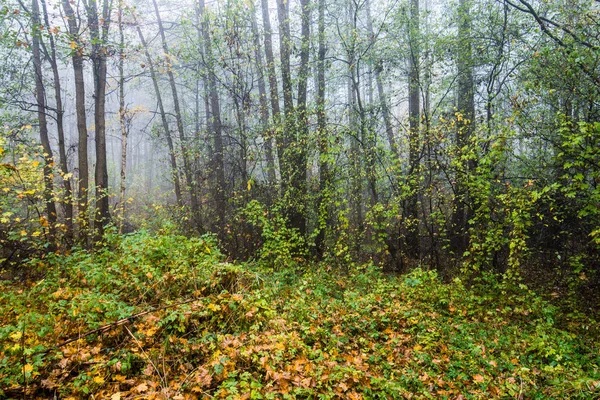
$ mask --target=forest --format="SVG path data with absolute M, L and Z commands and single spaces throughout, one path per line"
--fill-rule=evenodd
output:
M 101 0 L 0 0 L 0 399 L 456 399 L 600 399 L 600 0 Z

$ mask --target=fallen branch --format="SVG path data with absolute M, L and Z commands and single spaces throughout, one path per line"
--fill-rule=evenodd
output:
M 84 338 L 97 333 L 103 333 L 115 327 L 123 325 L 131 321 L 140 317 L 154 312 L 161 311 L 167 309 L 176 307 L 193 302 L 198 299 L 195 298 L 194 299 L 190 299 L 177 303 L 151 309 L 146 311 L 140 312 L 124 318 L 118 320 L 114 322 L 86 332 L 77 336 L 64 341 L 55 345 L 50 348 L 34 353 L 37 354 L 41 354 L 49 352 L 50 350 L 57 349 L 66 345 Z

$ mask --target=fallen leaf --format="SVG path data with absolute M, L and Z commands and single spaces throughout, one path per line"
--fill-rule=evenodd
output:
M 141 384 L 135 387 L 135 389 L 138 393 L 142 393 L 148 390 L 148 385 L 147 385 L 144 383 Z

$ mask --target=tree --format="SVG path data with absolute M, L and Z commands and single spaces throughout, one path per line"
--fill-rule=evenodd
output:
M 318 49 L 317 82 L 316 109 L 317 115 L 317 136 L 319 156 L 319 190 L 317 202 L 318 228 L 318 233 L 315 239 L 315 245 L 318 258 L 323 258 L 325 251 L 325 247 L 326 231 L 331 222 L 330 213 L 330 206 L 328 202 L 329 191 L 331 190 L 331 177 L 329 165 L 329 150 L 326 111 L 325 106 L 326 82 L 325 78 L 326 66 L 325 5 L 325 0 L 318 0 Z
M 75 98 L 78 138 L 78 197 L 77 201 L 78 207 L 78 220 L 80 227 L 80 241 L 85 242 L 87 238 L 89 218 L 87 211 L 88 207 L 88 194 L 89 180 L 88 157 L 88 140 L 85 91 L 83 54 L 84 48 L 79 35 L 79 29 L 74 10 L 68 0 L 62 0 L 61 3 L 67 19 L 71 43 L 71 55 L 75 86 Z
M 284 107 L 284 123 L 282 135 L 278 135 L 278 145 L 282 182 L 282 191 L 286 205 L 289 222 L 291 227 L 297 229 L 303 236 L 306 232 L 306 217 L 305 212 L 307 168 L 306 161 L 306 134 L 307 130 L 306 109 L 306 96 L 308 73 L 307 65 L 308 61 L 310 38 L 310 5 L 309 0 L 301 0 L 301 27 L 300 62 L 298 77 L 298 109 L 294 108 L 290 57 L 292 42 L 290 30 L 289 9 L 289 2 L 282 0 L 277 0 L 278 15 L 280 30 L 280 52 Z
M 59 164 L 63 177 L 65 192 L 65 198 L 63 202 L 65 211 L 66 236 L 68 240 L 71 240 L 73 235 L 73 200 L 71 182 L 68 165 L 65 142 L 64 121 L 64 112 L 62 100 L 62 91 L 60 77 L 60 73 L 57 58 L 55 40 L 56 31 L 50 30 L 50 24 L 45 0 L 41 0 L 44 22 L 48 30 L 48 38 L 50 46 L 50 52 L 46 51 L 46 57 L 49 61 L 52 69 L 54 85 L 54 92 L 56 112 L 56 123 L 58 138 Z
M 408 196 L 406 202 L 406 216 L 409 222 L 409 227 L 407 237 L 407 249 L 409 253 L 417 257 L 419 256 L 419 233 L 418 210 L 419 171 L 420 133 L 421 110 L 420 105 L 420 25 L 419 0 L 411 0 L 410 7 L 410 17 L 408 26 L 410 51 L 409 56 L 409 152 L 409 167 L 408 174 L 409 185 L 411 192 Z
M 182 154 L 184 169 L 184 174 L 186 178 L 188 188 L 190 193 L 192 217 L 198 222 L 199 210 L 199 206 L 197 197 L 196 184 L 192 176 L 191 164 L 189 158 L 189 154 L 188 141 L 185 132 L 182 115 L 180 107 L 179 96 L 174 76 L 169 47 L 166 38 L 160 14 L 156 0 L 152 0 L 158 25 L 158 27 L 164 54 L 167 59 L 167 74 L 172 96 L 177 128 L 182 149 Z M 197 226 L 195 227 L 201 230 L 201 227 Z
M 225 183 L 224 148 L 223 142 L 220 103 L 217 87 L 217 80 L 215 68 L 215 61 L 212 52 L 212 46 L 209 22 L 209 17 L 205 10 L 205 5 L 204 0 L 199 0 L 199 11 L 202 18 L 201 26 L 203 38 L 204 59 L 207 70 L 209 88 L 210 106 L 210 116 L 213 138 L 213 146 L 214 150 L 212 162 L 215 179 L 214 186 L 215 208 L 217 214 L 217 218 L 214 222 L 213 227 L 224 237 L 226 216 Z
M 256 67 L 258 74 L 259 106 L 262 123 L 263 138 L 267 163 L 267 173 L 269 186 L 275 187 L 276 179 L 276 174 L 275 159 L 273 151 L 273 137 L 271 129 L 269 128 L 270 122 L 270 116 L 264 76 L 264 66 L 261 47 L 256 18 L 256 13 L 252 11 L 251 20 L 251 25 L 254 37 L 255 59 Z
M 121 162 L 120 175 L 119 206 L 119 218 L 118 225 L 120 234 L 123 230 L 123 225 L 125 218 L 125 212 L 126 202 L 125 198 L 126 184 L 127 154 L 127 148 L 128 130 L 126 118 L 127 111 L 125 105 L 125 85 L 124 64 L 126 55 L 125 52 L 125 44 L 123 26 L 123 5 L 121 0 L 118 7 L 119 48 L 118 72 L 119 74 L 119 122 L 121 133 Z
M 53 192 L 54 187 L 53 180 L 53 168 L 54 162 L 53 153 L 48 134 L 48 126 L 46 116 L 45 88 L 43 80 L 41 54 L 40 47 L 41 29 L 41 25 L 39 6 L 37 0 L 32 0 L 31 13 L 32 37 L 32 48 L 35 79 L 35 95 L 37 103 L 37 112 L 39 125 L 40 137 L 44 152 L 44 185 L 45 183 L 44 196 L 49 232 L 49 241 L 54 247 L 56 239 L 56 232 L 57 212 Z
M 92 50 L 90 55 L 93 65 L 94 89 L 94 111 L 96 154 L 95 180 L 96 210 L 94 226 L 101 238 L 105 227 L 109 222 L 109 217 L 108 168 L 106 154 L 106 123 L 105 116 L 107 72 L 108 36 L 111 19 L 111 11 L 108 0 L 102 0 L 102 16 L 100 20 L 96 0 L 84 0 L 88 21 Z
M 475 167 L 471 159 L 466 162 L 461 160 L 461 155 L 464 149 L 468 146 L 475 127 L 475 115 L 474 92 L 470 9 L 470 0 L 460 0 L 458 11 L 458 25 L 457 68 L 458 72 L 457 85 L 457 118 L 456 143 L 458 155 L 455 190 L 454 205 L 452 221 L 451 248 L 456 256 L 460 257 L 468 245 L 468 238 L 467 225 L 470 218 L 468 202 L 468 195 L 466 183 L 467 174 Z
M 164 106 L 156 72 L 151 54 L 150 54 L 148 45 L 143 34 L 135 13 L 132 13 L 136 27 L 137 33 L 144 50 L 145 57 L 147 62 L 159 110 L 163 129 L 167 142 L 169 153 L 169 159 L 171 168 L 171 172 L 175 190 L 177 204 L 181 207 L 183 204 L 179 174 L 175 153 L 176 154 Z

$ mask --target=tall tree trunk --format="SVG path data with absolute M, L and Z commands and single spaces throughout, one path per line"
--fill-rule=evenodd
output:
M 119 233 L 122 233 L 125 216 L 126 199 L 125 201 L 126 181 L 127 153 L 128 130 L 126 122 L 126 115 L 127 111 L 125 107 L 125 82 L 124 71 L 125 49 L 122 14 L 123 12 L 122 3 L 120 1 L 118 10 L 119 42 L 119 59 L 118 63 L 119 81 L 119 118 L 121 133 L 121 160 L 120 183 L 119 210 Z
M 291 72 L 290 60 L 291 44 L 291 37 L 289 19 L 289 4 L 287 0 L 277 0 L 277 4 L 280 35 L 280 54 L 283 94 L 284 106 L 284 131 L 278 146 L 282 172 L 282 184 L 287 188 L 290 184 L 290 166 L 287 160 L 289 157 L 285 154 L 290 144 L 290 139 L 293 135 L 294 128 L 293 119 L 294 109 L 293 102 Z
M 200 215 L 200 210 L 197 195 L 197 185 L 193 178 L 191 166 L 189 159 L 189 148 L 183 125 L 183 120 L 180 108 L 179 98 L 170 58 L 170 52 L 157 3 L 157 0 L 152 0 L 156 16 L 163 49 L 168 62 L 167 74 L 172 94 L 177 128 L 181 144 L 184 168 L 184 172 L 189 190 L 191 199 L 192 218 L 195 222 L 196 228 L 201 229 L 197 222 Z
M 297 229 L 303 236 L 306 231 L 305 204 L 306 198 L 306 158 L 303 138 L 306 127 L 305 120 L 298 121 L 297 117 L 304 119 L 306 114 L 306 104 L 307 66 L 309 46 L 310 9 L 308 0 L 301 0 L 302 12 L 302 31 L 298 93 L 298 102 L 300 109 L 298 114 L 294 108 L 293 100 L 290 58 L 291 52 L 291 39 L 289 15 L 289 2 L 285 0 L 277 0 L 278 16 L 280 31 L 280 52 L 284 107 L 284 124 L 283 133 L 278 141 L 278 149 L 280 160 L 282 192 L 288 199 L 287 216 L 291 227 Z
M 307 144 L 309 131 L 308 126 L 309 122 L 307 112 L 307 87 L 309 71 L 308 64 L 310 52 L 310 35 L 311 7 L 310 0 L 299 0 L 302 8 L 301 17 L 301 34 L 300 63 L 298 77 L 298 91 L 296 113 L 297 134 L 296 141 L 293 146 L 292 153 L 293 157 L 291 161 L 292 173 L 291 184 L 297 194 L 294 198 L 297 203 L 291 215 L 291 223 L 292 227 L 297 228 L 301 234 L 306 234 L 306 216 L 307 186 Z M 290 144 L 294 139 L 290 138 Z
M 217 88 L 217 84 L 214 66 L 214 61 L 210 34 L 208 17 L 205 12 L 205 4 L 204 0 L 199 0 L 199 9 L 202 20 L 201 24 L 204 41 L 203 46 L 205 63 L 207 67 L 211 112 L 211 117 L 214 147 L 213 152 L 213 166 L 215 178 L 215 207 L 217 211 L 217 218 L 215 225 L 219 233 L 224 237 L 226 211 L 225 188 L 224 153 L 224 147 L 222 135 L 222 128 L 220 104 Z
M 419 75 L 420 51 L 420 25 L 419 0 L 411 0 L 409 27 L 410 44 L 409 65 L 409 169 L 407 178 L 411 192 L 406 200 L 405 211 L 405 220 L 409 223 L 406 240 L 407 248 L 407 253 L 415 257 L 419 257 L 419 223 L 418 214 L 419 166 L 420 134 L 420 121 L 421 117 L 420 108 L 420 79 Z
M 317 114 L 317 128 L 318 132 L 317 136 L 319 155 L 319 193 L 317 199 L 318 233 L 315 239 L 315 245 L 318 259 L 322 259 L 325 252 L 326 229 L 330 224 L 330 212 L 327 199 L 331 184 L 331 179 L 329 167 L 329 147 L 327 129 L 327 123 L 325 107 L 325 92 L 326 88 L 325 75 L 325 59 L 326 53 L 325 30 L 325 0 L 318 0 L 318 52 L 317 75 L 317 94 L 316 98 Z
M 85 103 L 86 104 L 83 59 L 83 46 L 81 42 L 75 13 L 69 0 L 62 0 L 61 3 L 67 19 L 72 50 L 72 59 L 74 75 L 75 91 L 75 104 L 77 121 L 78 139 L 78 191 L 77 202 L 78 206 L 79 238 L 81 242 L 87 241 L 88 227 L 89 220 L 88 211 L 89 166 L 88 165 L 88 142 L 87 121 Z
M 270 15 L 268 5 L 268 0 L 261 0 L 264 32 L 264 40 L 268 77 L 270 89 L 270 97 L 273 121 L 275 125 L 280 124 L 280 110 L 278 88 L 278 83 L 276 73 L 272 41 L 272 30 L 270 20 Z
M 274 187 L 276 180 L 275 164 L 273 150 L 273 136 L 269 131 L 269 112 L 265 81 L 264 78 L 264 70 L 261 46 L 258 30 L 255 12 L 252 12 L 251 21 L 251 25 L 254 37 L 255 59 L 258 76 L 259 104 L 261 119 L 265 153 L 267 164 L 267 174 L 269 186 Z
M 91 58 L 93 63 L 95 110 L 94 109 L 95 118 L 96 167 L 95 172 L 96 215 L 94 225 L 99 237 L 103 235 L 105 227 L 109 221 L 108 173 L 106 151 L 106 128 L 105 115 L 107 68 L 107 43 L 111 11 L 107 0 L 103 0 L 101 22 L 99 18 L 96 0 L 83 0 L 86 7 L 92 48 Z
M 382 70 L 381 60 L 376 60 L 373 70 L 380 105 L 385 127 L 386 134 L 393 157 L 393 165 L 397 168 L 399 168 L 400 156 L 399 148 L 394 135 L 391 115 L 383 86 L 383 80 L 381 76 L 381 68 Z M 366 0 L 365 4 L 367 15 L 367 27 L 372 44 L 375 39 L 370 6 L 370 0 Z
M 48 129 L 46 115 L 45 90 L 43 80 L 40 49 L 41 25 L 39 10 L 39 6 L 36 0 L 32 0 L 31 16 L 32 22 L 32 44 L 33 60 L 35 75 L 35 92 L 41 144 L 44 150 L 44 198 L 49 230 L 49 240 L 54 248 L 56 237 L 56 225 L 57 219 L 56 206 L 53 199 L 53 173 L 52 168 L 53 162 L 53 156 L 48 134 Z
M 458 50 L 457 61 L 458 74 L 457 85 L 457 109 L 461 117 L 457 125 L 456 143 L 459 150 L 457 156 L 461 156 L 462 150 L 469 142 L 474 130 L 474 119 L 475 115 L 472 48 L 470 11 L 469 0 L 459 0 Z M 450 239 L 451 249 L 456 257 L 461 257 L 468 245 L 468 231 L 469 209 L 467 205 L 468 199 L 468 191 L 465 180 L 471 166 L 469 162 L 465 162 L 457 169 L 456 176 L 454 210 L 452 218 L 452 231 Z
M 361 93 L 360 70 L 359 63 L 356 59 L 357 45 L 357 39 L 356 35 L 358 24 L 358 15 L 357 10 L 349 7 L 349 16 L 351 23 L 352 30 L 350 34 L 351 36 L 351 52 L 348 59 L 352 61 L 349 64 L 350 72 L 349 74 L 351 87 L 354 92 L 353 96 L 356 111 L 358 111 L 359 123 L 358 127 L 359 143 L 364 152 L 364 159 L 366 167 L 366 176 L 369 189 L 371 193 L 371 205 L 378 203 L 378 195 L 376 185 L 375 151 L 376 145 L 376 140 L 374 135 L 369 132 L 368 127 L 367 114 L 364 105 Z
M 178 169 L 175 154 L 176 154 L 166 114 L 163 103 L 157 75 L 149 49 L 148 45 L 142 32 L 135 13 L 132 13 L 136 27 L 137 33 L 145 53 L 146 61 L 148 65 L 156 97 L 162 124 L 169 150 L 169 157 L 172 173 L 177 203 L 179 207 L 183 207 L 183 202 Z
M 355 256 L 359 256 L 361 249 L 362 236 L 364 225 L 362 208 L 363 202 L 363 191 L 362 158 L 360 140 L 360 127 L 357 122 L 357 102 L 355 86 L 356 38 L 356 31 L 354 27 L 355 16 L 354 1 L 347 1 L 346 15 L 349 41 L 346 48 L 348 69 L 347 80 L 347 94 L 349 109 L 348 124 L 351 135 L 351 150 L 349 155 L 350 167 L 351 171 L 350 184 L 349 203 L 351 215 L 352 227 L 355 231 L 354 240 L 354 249 Z
M 63 175 L 63 181 L 65 192 L 64 210 L 65 214 L 66 238 L 70 240 L 73 236 L 73 198 L 71 181 L 67 174 L 69 174 L 67 161 L 64 128 L 64 111 L 62 101 L 61 85 L 56 53 L 54 34 L 49 33 L 50 52 L 48 56 L 51 66 L 53 74 L 55 99 L 56 105 L 56 119 L 58 138 L 59 162 L 60 168 Z M 46 27 L 50 27 L 46 3 L 45 0 L 41 0 L 43 14 Z

